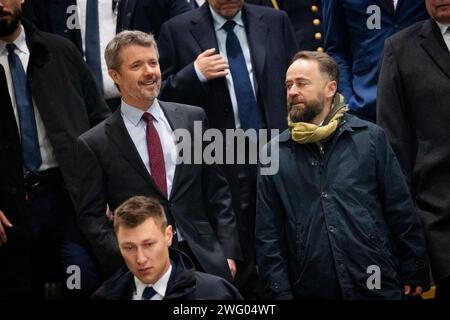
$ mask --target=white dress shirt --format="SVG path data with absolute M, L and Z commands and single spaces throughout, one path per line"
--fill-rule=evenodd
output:
M 177 153 L 175 137 L 167 119 L 156 98 L 153 103 L 146 112 L 150 113 L 154 118 L 153 123 L 158 133 L 163 151 L 165 165 L 167 189 L 167 194 L 170 199 L 170 197 L 172 186 L 176 165 Z M 151 175 L 147 145 L 146 134 L 146 130 L 147 124 L 142 118 L 144 111 L 129 105 L 122 100 L 121 109 L 121 113 L 127 130 L 145 166 Z
M 397 8 L 398 0 L 393 0 L 394 8 L 395 10 Z
M 102 76 L 103 82 L 104 95 L 105 99 L 121 96 L 113 81 L 109 76 L 108 71 L 104 57 L 104 53 L 107 45 L 114 37 L 116 33 L 117 17 L 112 8 L 112 0 L 98 0 L 99 24 L 100 48 Z M 80 23 L 83 51 L 85 53 L 86 25 L 86 12 L 87 0 L 77 0 L 78 15 Z
M 155 284 L 151 285 L 147 285 L 139 280 L 137 277 L 134 277 L 135 284 L 136 290 L 133 296 L 133 300 L 143 300 L 142 295 L 144 291 L 147 286 L 153 287 L 153 288 L 156 292 L 156 294 L 149 300 L 162 300 L 165 296 L 167 288 L 168 282 L 169 281 L 172 268 L 171 264 L 166 272 Z
M 440 30 L 447 47 L 450 52 L 450 23 L 444 24 L 436 21 L 437 24 Z
M 242 11 L 239 11 L 232 20 L 237 23 L 234 29 L 234 31 L 238 39 L 242 49 L 246 63 L 247 69 L 255 97 L 256 88 L 256 84 L 254 80 L 253 67 L 251 61 L 251 55 L 247 37 L 242 17 Z M 227 34 L 223 26 L 228 20 L 219 15 L 210 7 L 210 9 L 213 19 L 214 28 L 217 40 L 218 41 L 219 53 L 227 60 L 226 42 Z M 231 73 L 230 71 L 226 77 L 226 81 L 230 96 L 233 110 L 236 128 L 240 128 L 240 123 L 237 100 L 236 97 Z M 194 64 L 195 70 L 197 75 L 202 82 L 206 82 L 206 79 L 196 64 Z
M 42 161 L 39 171 L 41 171 L 58 166 L 54 153 L 53 148 L 48 137 L 46 130 L 39 112 L 35 104 L 34 99 L 32 99 L 37 130 L 39 145 Z M 4 68 L 9 92 L 18 129 L 20 136 L 20 125 L 12 78 L 10 71 L 8 59 L 8 52 L 6 48 L 6 42 L 0 40 L 0 63 Z M 26 36 L 23 27 L 21 26 L 21 31 L 18 37 L 13 42 L 16 46 L 15 52 L 19 57 L 22 63 L 24 70 L 27 71 L 30 54 L 26 41 Z

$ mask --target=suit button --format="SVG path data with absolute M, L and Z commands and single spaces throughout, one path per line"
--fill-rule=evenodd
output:
M 318 32 L 314 34 L 314 38 L 317 40 L 321 40 L 322 36 L 323 35 L 319 32 Z
M 311 8 L 312 12 L 316 12 L 315 13 L 319 11 L 319 10 L 318 6 L 314 5 L 313 4 Z
M 329 228 L 328 228 L 330 233 L 334 233 L 336 230 L 337 229 L 333 226 L 329 226 Z
M 316 167 L 318 166 L 318 161 L 312 161 L 311 164 L 311 166 Z
M 319 47 L 315 50 L 317 50 L 317 52 L 322 52 L 320 53 L 324 52 L 324 51 L 323 47 Z
M 313 22 L 314 27 L 315 26 L 319 26 L 321 22 L 320 19 L 314 19 Z
M 126 15 L 126 17 L 129 17 L 127 18 L 131 17 L 132 13 L 130 12 L 129 11 Z
M 322 192 L 321 195 L 321 197 L 325 199 L 328 198 L 328 193 L 326 192 Z

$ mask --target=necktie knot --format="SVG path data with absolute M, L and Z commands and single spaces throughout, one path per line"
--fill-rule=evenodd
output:
M 152 122 L 154 118 L 150 113 L 146 112 L 142 115 L 142 119 L 147 123 Z
M 9 56 L 10 55 L 14 54 L 14 53 L 16 46 L 14 43 L 8 43 L 6 46 Z
M 223 26 L 222 28 L 228 33 L 233 32 L 234 30 L 234 28 L 236 24 L 236 22 L 232 20 L 228 20 Z
M 153 296 L 157 294 L 153 287 L 146 287 L 143 292 L 142 296 L 142 300 L 150 300 Z

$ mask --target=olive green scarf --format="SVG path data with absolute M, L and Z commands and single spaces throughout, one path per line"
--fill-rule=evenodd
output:
M 333 105 L 330 112 L 326 118 L 321 126 L 315 124 L 303 122 L 292 122 L 288 115 L 288 125 L 291 130 L 291 136 L 293 140 L 301 144 L 305 144 L 319 142 L 324 140 L 334 133 L 337 128 L 342 120 L 345 114 L 348 110 L 345 104 L 344 98 L 341 94 L 337 93 L 334 99 Z

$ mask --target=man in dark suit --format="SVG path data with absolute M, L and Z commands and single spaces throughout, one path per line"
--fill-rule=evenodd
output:
M 363 119 L 375 122 L 376 116 L 376 94 L 380 63 L 385 39 L 400 30 L 426 18 L 426 11 L 423 0 L 363 0 L 359 1 L 347 0 L 331 0 L 323 2 L 324 50 L 333 57 L 339 65 L 341 73 L 339 92 L 343 94 L 350 108 L 350 112 Z
M 285 129 L 286 101 L 283 92 L 284 73 L 297 48 L 293 30 L 286 13 L 261 6 L 245 4 L 243 0 L 232 1 L 210 0 L 201 7 L 176 17 L 162 26 L 158 44 L 160 49 L 163 81 L 160 97 L 167 100 L 187 103 L 200 106 L 205 110 L 212 128 L 218 129 L 223 133 L 228 129 Z M 255 184 L 256 170 L 248 165 L 223 165 L 224 171 L 231 188 L 234 209 L 236 213 L 244 259 L 238 266 L 236 284 L 245 297 L 254 297 L 256 278 L 254 255 Z M 226 146 L 225 153 L 234 147 Z
M 294 28 L 299 50 L 316 50 L 323 53 L 323 37 L 321 0 L 246 0 L 247 3 L 269 6 L 277 10 L 282 10 L 287 13 Z
M 170 300 L 174 299 L 181 300 L 238 300 L 243 299 L 238 291 L 227 281 L 219 277 L 201 272 L 195 271 L 194 267 L 188 256 L 175 249 L 169 249 L 173 241 L 173 227 L 169 225 L 163 208 L 157 200 L 141 196 L 135 196 L 124 202 L 116 211 L 114 221 L 114 229 L 120 252 L 127 266 L 118 271 L 101 286 L 93 295 L 92 299 L 109 300 Z
M 2 277 L 0 284 L 0 296 L 9 298 L 29 295 L 39 299 L 44 295 L 43 287 L 45 282 L 61 281 L 67 277 L 67 266 L 78 265 L 81 270 L 81 290 L 71 290 L 73 294 L 90 294 L 99 283 L 95 268 L 89 256 L 87 244 L 77 228 L 73 205 L 77 195 L 77 172 L 75 168 L 75 141 L 79 135 L 108 116 L 109 112 L 83 59 L 72 43 L 58 36 L 39 31 L 21 17 L 21 0 L 0 1 L 0 43 L 1 85 L 2 95 L 0 113 L 0 169 L 0 260 L 0 273 Z
M 436 286 L 435 296 L 436 300 L 448 302 L 450 298 L 450 251 L 448 247 L 450 240 L 450 152 L 449 142 L 450 104 L 448 97 L 450 90 L 450 1 L 425 0 L 426 6 L 431 18 L 413 26 L 387 39 L 380 75 L 377 100 L 377 112 L 379 124 L 386 129 L 390 141 L 398 157 L 424 225 L 428 243 L 430 264 Z
M 235 219 L 228 184 L 215 165 L 208 165 L 202 161 L 176 163 L 177 153 L 175 142 L 175 131 L 185 130 L 193 139 L 202 139 L 206 124 L 206 116 L 201 108 L 156 100 L 160 89 L 161 77 L 156 44 L 152 36 L 139 31 L 124 31 L 116 36 L 108 45 L 105 54 L 111 76 L 121 91 L 122 97 L 121 107 L 111 117 L 80 137 L 78 141 L 78 158 L 80 177 L 80 194 L 78 210 L 79 222 L 94 249 L 105 275 L 111 275 L 121 266 L 122 261 L 111 223 L 104 214 L 103 208 L 107 205 L 113 210 L 130 197 L 136 195 L 152 196 L 162 203 L 175 230 L 176 247 L 189 254 L 198 269 L 220 276 L 231 281 L 236 269 L 234 259 L 240 259 L 240 254 Z M 199 137 L 194 132 L 194 121 L 203 128 Z M 194 156 L 195 141 L 189 148 L 189 154 Z

